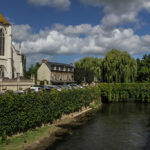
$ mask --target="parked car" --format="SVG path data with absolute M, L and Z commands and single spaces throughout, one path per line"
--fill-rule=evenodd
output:
M 61 90 L 62 92 L 62 86 L 58 85 L 54 87 L 56 88 L 56 90 L 60 92 Z
M 29 88 L 31 91 L 38 92 L 43 88 L 41 87 L 36 87 L 38 86 L 34 87 L 35 86 Z
M 79 85 L 77 86 L 81 89 L 83 89 L 83 86 Z
M 67 85 L 74 89 L 78 89 L 79 88 L 77 84 L 74 83 Z
M 52 89 L 50 90 L 55 89 L 58 91 L 62 91 L 62 87 L 58 85 L 50 85 L 47 87 L 49 87 Z
M 22 90 L 17 90 L 19 91 L 15 91 L 14 94 L 24 94 L 26 92 Z
M 67 85 L 63 85 L 62 88 L 68 90 L 72 89 L 71 88 L 71 86 Z
M 43 86 L 43 89 L 46 91 L 51 92 L 52 88 L 51 86 Z

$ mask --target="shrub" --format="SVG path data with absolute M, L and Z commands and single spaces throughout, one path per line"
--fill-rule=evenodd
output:
M 94 88 L 84 88 L 86 89 L 68 90 L 70 91 L 63 90 L 62 92 L 52 91 L 51 93 L 47 92 L 32 93 L 28 93 L 24 95 L 15 95 L 12 93 L 8 93 L 5 95 L 1 95 L 0 98 L 0 136 L 2 136 L 5 130 L 6 135 L 12 135 L 19 132 L 24 132 L 30 129 L 40 126 L 44 123 L 51 123 L 56 119 L 60 118 L 63 114 L 68 114 L 72 112 L 79 111 L 83 106 L 87 107 L 94 100 L 98 100 L 100 96 L 98 92 L 98 89 Z

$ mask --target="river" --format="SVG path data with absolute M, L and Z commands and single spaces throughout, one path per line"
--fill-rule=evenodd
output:
M 150 150 L 150 104 L 145 104 L 125 103 L 117 103 L 113 104 L 105 104 L 99 112 L 97 112 L 95 116 L 91 119 L 84 125 L 76 129 L 74 129 L 72 135 L 65 137 L 63 141 L 56 143 L 54 148 L 52 149 L 55 150 Z

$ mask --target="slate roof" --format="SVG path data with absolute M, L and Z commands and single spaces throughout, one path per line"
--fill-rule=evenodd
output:
M 51 71 L 51 67 L 57 66 L 55 67 L 61 67 L 74 68 L 72 65 L 63 63 L 51 62 L 47 62 L 46 64 Z
M 4 17 L 0 12 L 0 24 L 7 25 L 11 25 Z

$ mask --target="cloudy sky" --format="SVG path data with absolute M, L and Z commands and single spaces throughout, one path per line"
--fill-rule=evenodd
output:
M 1 0 L 0 11 L 13 25 L 13 42 L 17 49 L 18 43 L 22 43 L 22 51 L 27 57 L 28 65 L 38 61 L 40 62 L 43 57 L 50 61 L 70 63 L 80 59 L 81 58 L 87 56 L 95 56 L 102 57 L 110 50 L 114 48 L 128 51 L 132 56 L 141 58 L 145 54 L 150 54 L 150 0 L 10 0 Z

